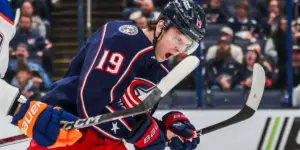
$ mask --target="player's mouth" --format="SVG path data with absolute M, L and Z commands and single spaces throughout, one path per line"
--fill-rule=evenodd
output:
M 172 54 L 168 52 L 165 54 L 165 60 L 167 60 L 171 57 L 172 57 L 173 54 Z

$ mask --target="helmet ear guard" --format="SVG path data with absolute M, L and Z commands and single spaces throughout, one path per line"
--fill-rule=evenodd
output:
M 172 22 L 168 19 L 164 19 L 163 31 L 164 29 L 165 31 L 170 27 L 172 26 Z

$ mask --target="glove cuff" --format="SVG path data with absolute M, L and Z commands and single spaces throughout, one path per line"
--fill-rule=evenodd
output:
M 147 120 L 144 124 L 144 125 L 139 128 L 136 132 L 134 136 L 128 139 L 126 139 L 127 142 L 132 143 L 136 146 L 134 147 L 140 148 L 145 147 L 152 143 L 157 137 L 160 133 L 160 129 L 159 129 L 158 125 L 152 117 L 151 119 L 147 119 Z
M 178 121 L 188 121 L 189 123 L 189 119 L 182 113 L 177 111 L 173 111 L 168 113 L 164 116 L 163 117 L 163 121 L 166 128 L 170 127 L 168 126 L 175 122 Z

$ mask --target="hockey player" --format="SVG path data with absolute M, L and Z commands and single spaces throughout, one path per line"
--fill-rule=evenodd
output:
M 109 22 L 102 27 L 90 37 L 70 64 L 70 68 L 63 79 L 55 83 L 47 94 L 39 101 L 28 101 L 19 107 L 14 115 L 12 123 L 24 131 L 24 134 L 33 139 L 30 144 L 28 150 L 41 150 L 45 149 L 64 150 L 80 150 L 84 149 L 89 150 L 121 150 L 126 149 L 122 140 L 133 144 L 136 149 L 149 150 L 163 150 L 167 144 L 172 150 L 191 149 L 195 149 L 198 144 L 200 139 L 196 135 L 195 128 L 187 118 L 180 112 L 170 112 L 163 116 L 162 120 L 156 119 L 149 114 L 135 116 L 120 119 L 95 126 L 78 131 L 74 129 L 68 131 L 61 129 L 60 121 L 72 121 L 77 119 L 77 117 L 84 118 L 101 114 L 110 113 L 123 109 L 130 108 L 140 103 L 146 96 L 153 86 L 157 83 L 165 76 L 168 71 L 161 63 L 166 60 L 180 53 L 185 53 L 190 54 L 195 51 L 205 32 L 206 24 L 205 15 L 201 7 L 189 0 L 174 0 L 166 5 L 155 25 L 154 31 L 148 30 L 140 30 L 133 22 L 125 21 L 115 21 Z

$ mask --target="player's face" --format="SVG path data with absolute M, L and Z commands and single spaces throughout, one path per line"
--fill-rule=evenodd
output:
M 171 27 L 163 34 L 162 38 L 158 41 L 156 49 L 156 57 L 158 61 L 163 61 L 167 60 L 172 57 L 184 52 L 193 44 L 193 41 L 189 38 L 183 34 L 177 29 L 173 27 Z

